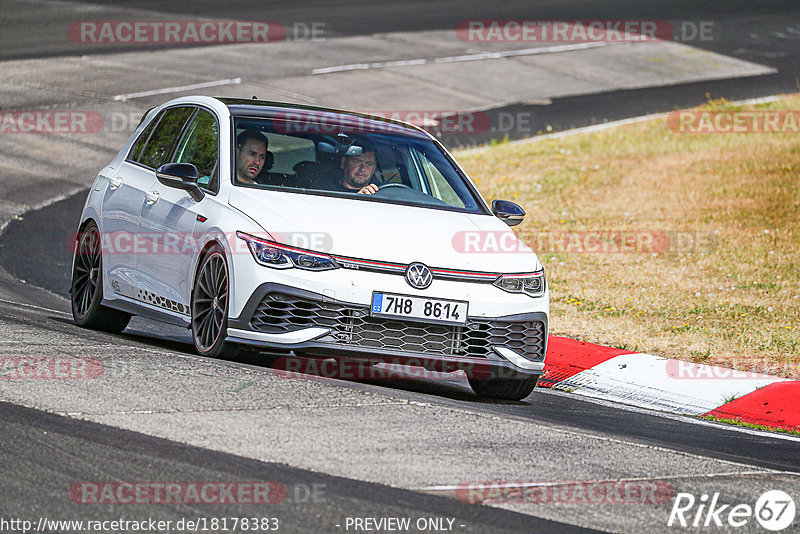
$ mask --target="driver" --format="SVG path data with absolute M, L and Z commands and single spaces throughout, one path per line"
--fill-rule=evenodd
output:
M 364 140 L 352 146 L 360 146 L 362 150 L 359 155 L 343 155 L 340 164 L 342 175 L 338 177 L 327 176 L 318 183 L 317 188 L 325 190 L 365 194 L 374 194 L 378 189 L 378 185 L 372 182 L 377 167 L 375 147 L 371 142 Z
M 236 161 L 236 178 L 239 183 L 252 184 L 256 184 L 255 179 L 259 174 L 263 167 L 266 159 L 268 144 L 268 140 L 264 135 L 259 132 L 249 129 L 242 132 L 237 136 Z

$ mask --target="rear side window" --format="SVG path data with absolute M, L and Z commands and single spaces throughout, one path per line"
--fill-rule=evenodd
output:
M 213 115 L 207 111 L 201 109 L 194 117 L 176 153 L 174 161 L 178 163 L 193 163 L 198 170 L 198 184 L 214 192 L 218 189 L 219 131 L 217 122 Z
M 303 161 L 315 161 L 316 157 L 315 144 L 312 140 L 282 135 L 278 133 L 273 133 L 263 132 L 269 141 L 269 150 L 274 154 L 274 163 L 269 171 L 274 172 L 289 174 L 294 172 L 294 166 Z
M 130 159 L 147 167 L 155 169 L 168 162 L 180 134 L 186 122 L 193 112 L 195 108 L 187 107 L 176 107 L 162 111 L 156 119 L 142 133 L 136 143 Z

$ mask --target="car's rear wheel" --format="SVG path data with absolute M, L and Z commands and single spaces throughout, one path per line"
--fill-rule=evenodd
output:
M 192 293 L 191 306 L 192 317 L 191 322 L 194 344 L 197 352 L 201 355 L 216 358 L 225 355 L 230 357 L 235 355 L 239 352 L 236 346 L 225 341 L 227 330 L 227 321 L 229 297 L 229 279 L 227 263 L 221 248 L 215 246 L 205 254 L 198 269 Z
M 131 318 L 130 314 L 100 305 L 103 299 L 102 258 L 102 251 L 100 234 L 95 222 L 89 222 L 81 231 L 78 237 L 70 291 L 72 312 L 75 323 L 79 326 L 114 333 L 118 333 L 125 329 Z
M 506 400 L 520 400 L 525 398 L 532 393 L 538 381 L 538 376 L 524 375 L 518 377 L 510 378 L 493 378 L 471 377 L 468 378 L 470 385 L 476 394 L 483 397 Z

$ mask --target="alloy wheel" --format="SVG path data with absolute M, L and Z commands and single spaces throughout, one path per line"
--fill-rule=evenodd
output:
M 227 311 L 228 293 L 228 276 L 226 263 L 222 255 L 218 252 L 214 252 L 206 258 L 197 277 L 192 304 L 192 328 L 197 348 L 202 352 L 208 352 L 214 347 L 221 333 Z
M 99 232 L 96 227 L 91 227 L 82 233 L 78 246 L 78 253 L 76 259 L 73 286 L 73 303 L 76 314 L 81 317 L 86 316 L 92 304 L 97 288 L 101 264 L 101 252 Z

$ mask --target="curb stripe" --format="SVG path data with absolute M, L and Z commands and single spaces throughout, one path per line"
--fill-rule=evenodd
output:
M 800 429 L 800 381 L 784 381 L 771 384 L 725 404 L 713 410 L 709 411 L 706 415 L 724 418 L 735 418 L 745 422 L 787 429 Z
M 682 377 L 669 368 L 673 360 L 648 354 L 633 353 L 614 357 L 559 383 L 556 387 L 560 389 L 571 389 L 580 394 L 653 409 L 688 415 L 701 415 L 722 405 L 734 398 L 742 396 L 781 379 L 771 378 L 721 379 L 710 373 L 704 374 L 713 378 Z M 711 366 L 698 366 L 711 371 Z
M 730 418 L 775 428 L 800 429 L 800 382 L 778 377 L 749 373 L 613 348 L 550 335 L 545 363 L 545 374 L 539 379 L 539 385 L 582 395 L 635 406 L 685 415 Z
M 544 387 L 550 387 L 575 375 L 619 355 L 634 353 L 629 351 L 556 336 L 549 336 L 546 357 L 545 373 L 539 380 L 538 384 Z

